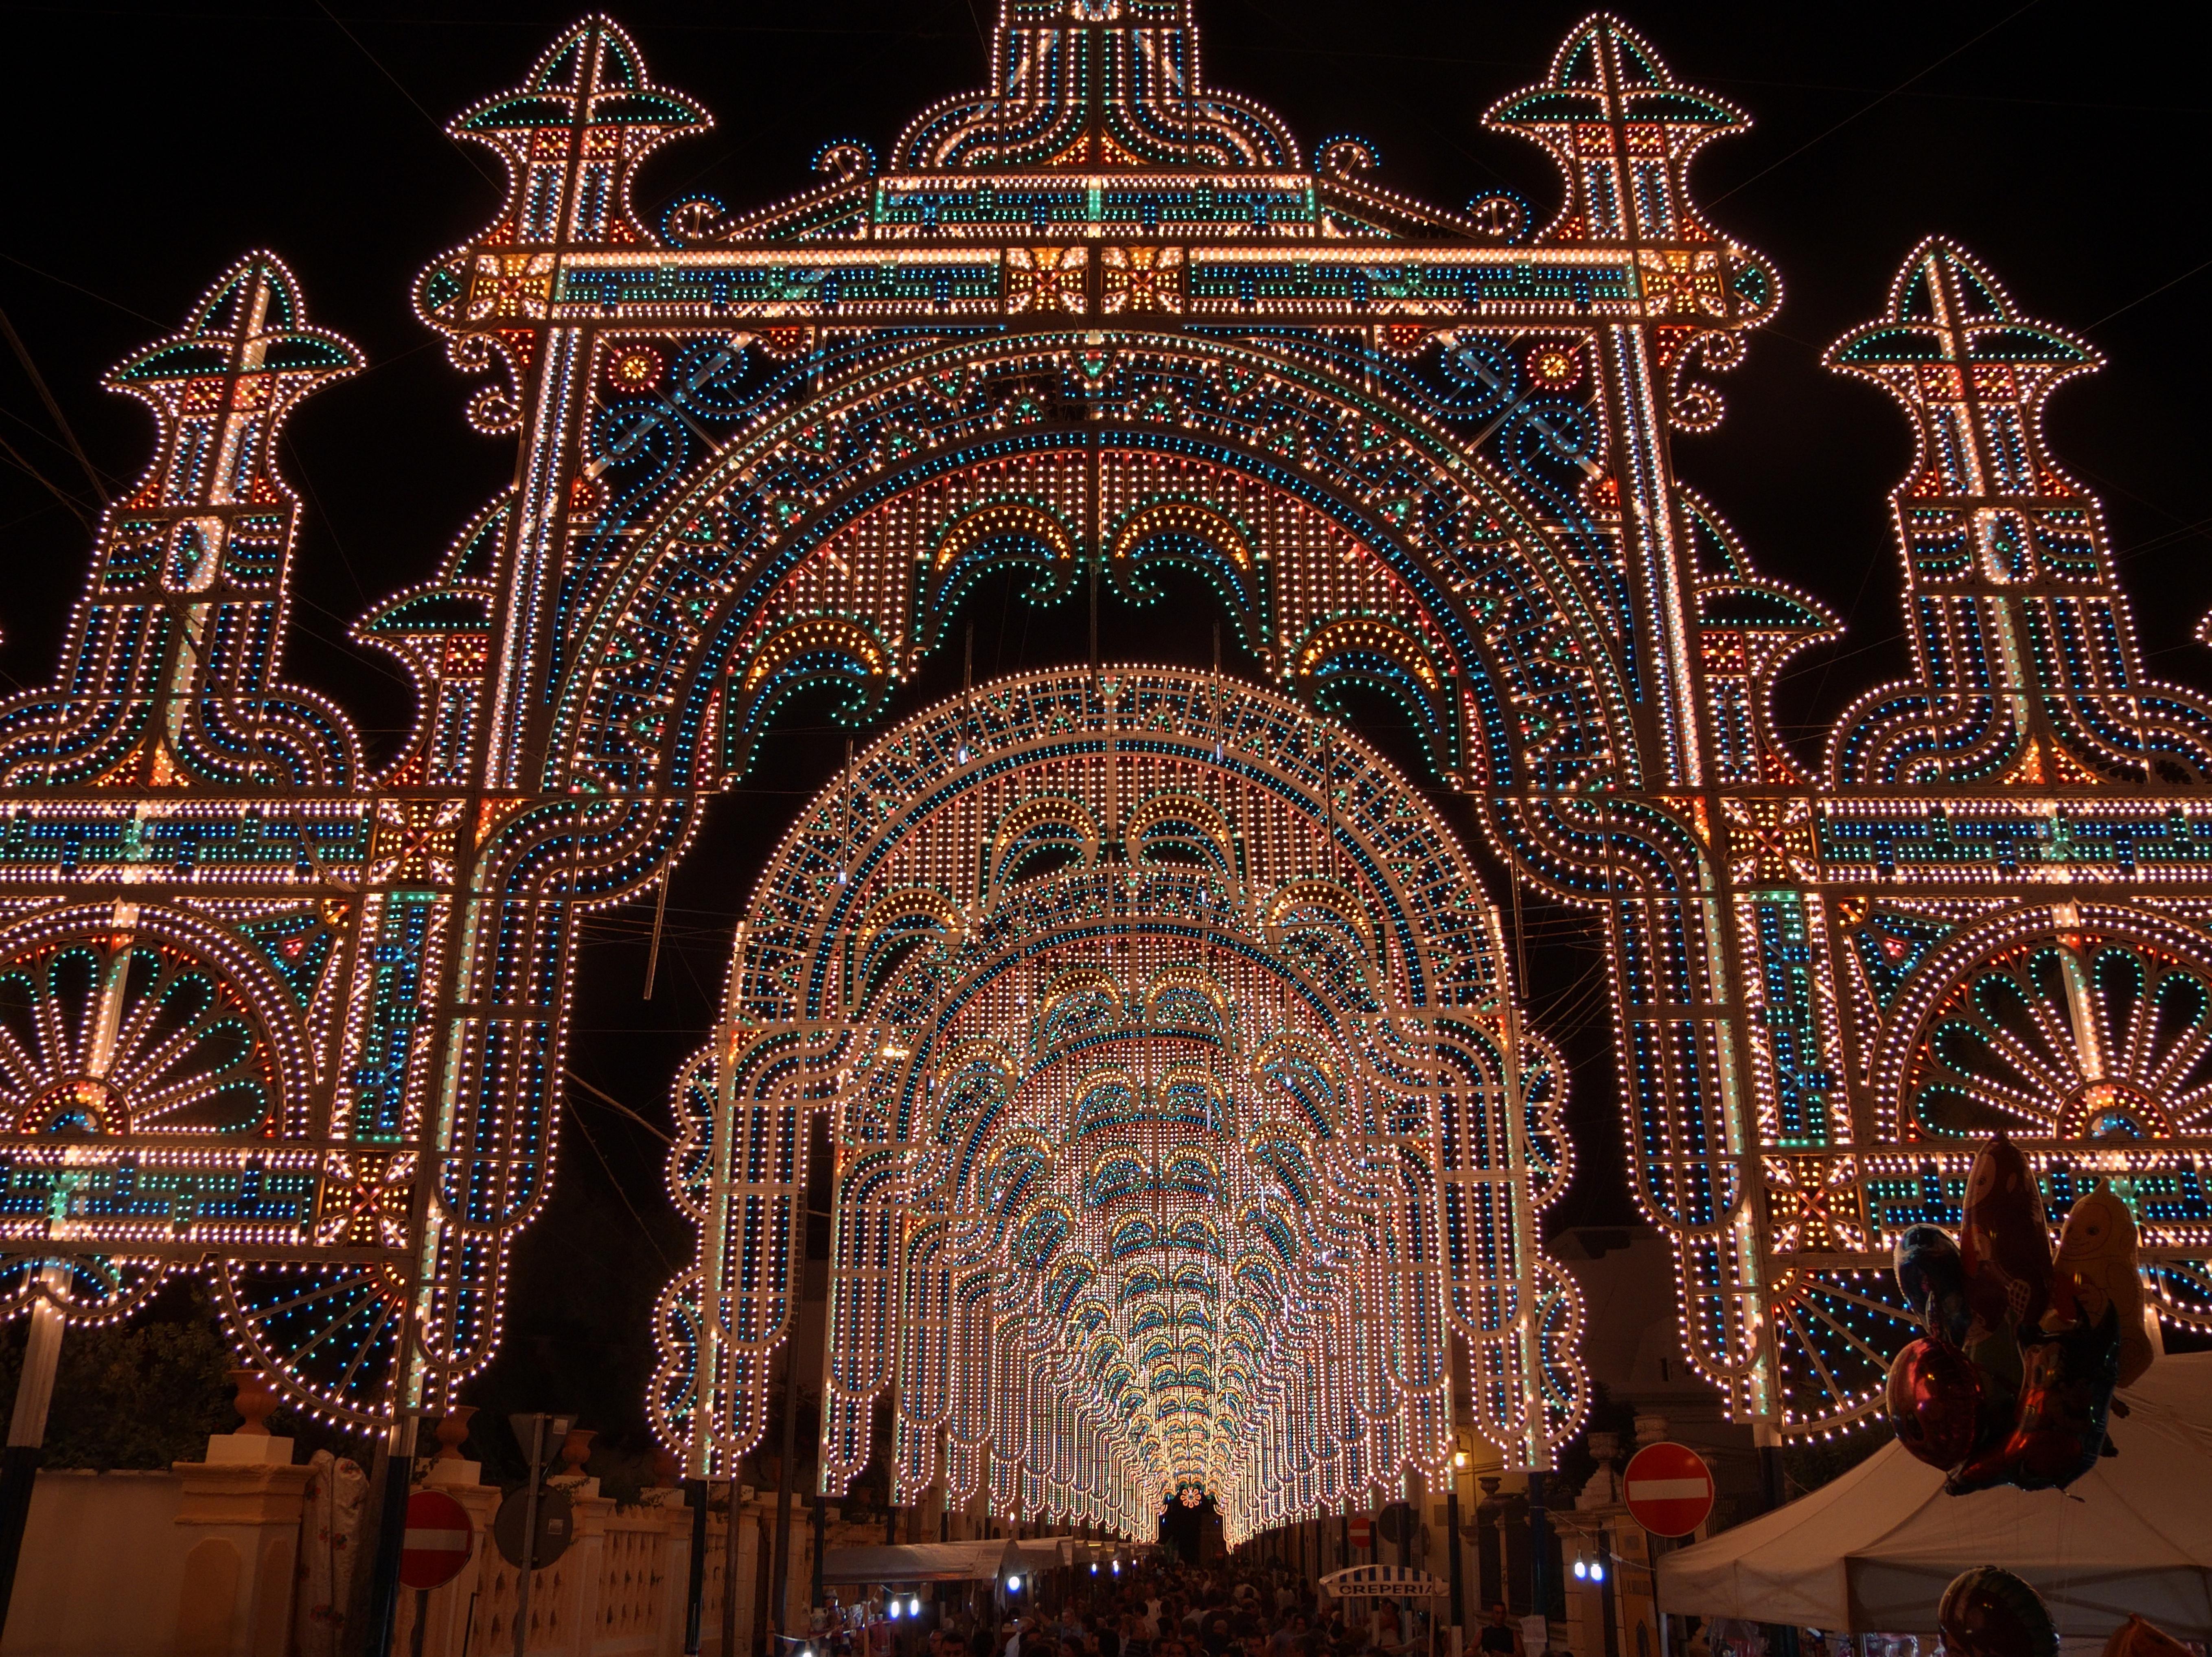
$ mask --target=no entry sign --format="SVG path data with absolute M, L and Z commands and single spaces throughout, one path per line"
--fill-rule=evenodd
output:
M 1714 1484 L 1710 1468 L 1694 1451 L 1677 1443 L 1664 1441 L 1644 1447 L 1631 1459 L 1624 1476 L 1626 1502 L 1632 1516 L 1647 1532 L 1661 1537 L 1675 1538 L 1690 1534 L 1708 1518 L 1714 1502 Z
M 467 1513 L 453 1496 L 436 1489 L 422 1489 L 411 1495 L 408 1504 L 399 1575 L 403 1586 L 422 1590 L 434 1589 L 454 1579 L 469 1560 L 473 1549 L 473 1528 Z
M 1370 1516 L 1364 1514 L 1350 1515 L 1348 1525 L 1349 1543 L 1354 1549 L 1366 1550 L 1372 1546 L 1372 1520 Z

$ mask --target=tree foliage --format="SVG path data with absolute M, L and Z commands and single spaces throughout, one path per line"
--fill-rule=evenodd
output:
M 210 1435 L 231 1431 L 239 1424 L 227 1372 L 235 1364 L 204 1288 L 195 1281 L 162 1293 L 147 1313 L 118 1325 L 69 1330 L 63 1341 L 45 1441 L 45 1465 L 90 1469 L 165 1468 L 174 1460 L 204 1460 Z M 21 1373 L 27 1325 L 18 1321 L 0 1341 L 0 1395 L 13 1398 Z

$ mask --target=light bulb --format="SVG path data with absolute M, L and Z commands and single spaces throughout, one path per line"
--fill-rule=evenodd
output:
M 921 1603 L 918 1595 L 909 1597 L 908 1604 L 908 1613 L 909 1617 L 919 1617 L 921 1610 Z
M 1578 1580 L 1586 1579 L 1589 1575 L 1589 1567 L 1583 1560 L 1577 1558 L 1574 1564 L 1574 1574 Z
M 1603 1581 L 1605 1574 L 1604 1568 L 1601 1563 L 1593 1563 L 1589 1569 L 1589 1579 L 1595 1581 Z

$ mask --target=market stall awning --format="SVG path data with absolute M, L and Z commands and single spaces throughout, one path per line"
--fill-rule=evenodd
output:
M 893 1544 L 830 1549 L 825 1551 L 823 1575 L 825 1584 L 901 1584 L 934 1581 L 994 1581 L 1006 1569 L 1023 1569 L 1012 1562 L 1020 1557 L 1013 1545 L 1002 1538 L 997 1540 Z
M 1338 1599 L 1438 1597 L 1449 1593 L 1447 1586 L 1428 1573 L 1413 1569 L 1392 1565 L 1373 1564 L 1347 1568 L 1321 1578 L 1319 1586 L 1324 1592 Z
M 1933 1633 L 1937 1600 L 1956 1574 L 1976 1564 L 2002 1565 L 2041 1593 L 2063 1636 L 2100 1636 L 2138 1612 L 2179 1638 L 2212 1637 L 2212 1353 L 2166 1355 L 2121 1396 L 2130 1413 L 2111 1422 L 2111 1439 L 2118 1450 L 2063 1492 L 2003 1487 L 1954 1498 L 1942 1493 L 1944 1474 L 1916 1460 L 1893 1441 L 1826 1487 L 1694 1546 L 1661 1557 L 1660 1601 L 1668 1611 L 1856 1633 Z

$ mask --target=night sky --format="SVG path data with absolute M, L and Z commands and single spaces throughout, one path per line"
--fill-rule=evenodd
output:
M 1879 309 L 1895 268 L 1923 235 L 1947 232 L 1987 259 L 2029 314 L 2087 336 L 2111 365 L 2059 393 L 2051 412 L 2057 455 L 2102 496 L 2153 671 L 2205 685 L 2212 667 L 2191 632 L 2212 601 L 2202 456 L 2212 435 L 2202 391 L 2212 376 L 2203 38 L 2157 8 L 1997 4 L 1630 5 L 1624 9 L 1684 82 L 1731 99 L 1755 119 L 1751 134 L 1712 143 L 1693 176 L 1711 220 L 1779 266 L 1784 304 L 1723 387 L 1730 411 L 1717 434 L 1676 440 L 1678 469 L 1736 525 L 1758 569 L 1817 594 L 1850 624 L 1843 644 L 1799 657 L 1778 700 L 1808 753 L 1838 710 L 1905 663 L 1887 496 L 1910 456 L 1907 423 L 1881 392 L 1821 371 L 1820 350 Z M 393 661 L 348 642 L 347 624 L 380 596 L 426 576 L 444 545 L 510 475 L 514 444 L 474 435 L 461 417 L 471 389 L 407 306 L 416 271 L 489 219 L 504 185 L 492 154 L 441 136 L 453 112 L 514 82 L 573 13 L 558 9 L 334 3 L 332 7 L 0 6 L 10 66 L 0 300 L 111 492 L 137 476 L 147 455 L 144 411 L 98 389 L 105 369 L 177 324 L 209 281 L 250 247 L 276 250 L 302 277 L 310 317 L 362 344 L 370 369 L 310 399 L 289 427 L 289 474 L 305 503 L 288 675 L 337 697 L 385 758 L 412 720 L 411 693 Z M 817 0 L 811 6 L 614 4 L 660 81 L 704 102 L 717 129 L 665 148 L 643 173 L 638 204 L 648 221 L 680 192 L 750 208 L 805 187 L 823 142 L 857 136 L 883 155 L 912 112 L 982 81 L 993 0 Z M 1551 215 L 1557 176 L 1532 145 L 1479 128 L 1486 105 L 1539 76 L 1582 6 L 1199 0 L 1207 79 L 1281 110 L 1305 145 L 1349 131 L 1380 146 L 1382 184 L 1452 206 L 1504 183 Z M 664 1197 L 659 1141 L 613 1109 L 577 1093 L 564 1119 L 556 1193 L 518 1251 L 506 1349 L 470 1396 L 489 1409 L 576 1408 L 610 1440 L 641 1445 L 652 1297 L 691 1244 Z M 654 1122 L 665 1122 L 670 1080 L 707 1031 L 736 919 L 764 854 L 842 757 L 842 732 L 802 708 L 769 743 L 749 784 L 718 806 L 673 886 L 655 997 L 641 999 L 650 904 L 599 917 L 588 931 L 573 1023 L 574 1071 Z M 73 510 L 0 453 L 0 689 L 44 683 L 87 562 L 91 489 L 19 363 L 0 357 L 0 437 L 76 504 Z M 1533 1015 L 1575 1058 L 1572 1116 L 1583 1163 L 1557 1224 L 1628 1220 L 1599 953 L 1581 916 L 1528 910 Z M 978 678 L 1085 656 L 1083 612 L 1034 612 L 989 584 L 969 604 Z M 1194 606 L 1127 612 L 1103 601 L 1104 653 L 1204 662 L 1211 619 Z M 893 704 L 901 719 L 958 683 L 957 647 Z

